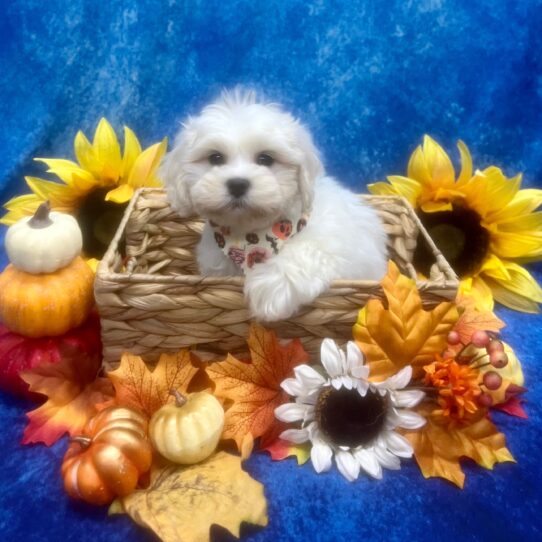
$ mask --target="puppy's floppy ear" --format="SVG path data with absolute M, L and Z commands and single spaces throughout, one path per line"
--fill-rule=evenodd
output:
M 307 213 L 311 211 L 314 194 L 314 183 L 316 179 L 324 174 L 324 170 L 319 153 L 314 144 L 310 133 L 300 124 L 298 124 L 297 131 L 297 145 L 302 155 L 302 157 L 299 168 L 299 190 L 301 195 L 303 207 L 302 211 Z
M 193 142 L 193 137 L 188 127 L 184 127 L 175 139 L 174 148 L 165 156 L 160 169 L 160 176 L 164 183 L 167 193 L 168 200 L 172 208 L 182 217 L 188 217 L 195 214 L 191 200 L 188 185 L 188 177 L 184 169 L 183 157 L 187 149 Z

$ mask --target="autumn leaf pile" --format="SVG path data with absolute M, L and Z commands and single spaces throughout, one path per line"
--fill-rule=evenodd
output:
M 78 437 L 90 419 L 101 410 L 113 406 L 121 406 L 137 411 L 149 420 L 158 409 L 174 400 L 171 390 L 186 394 L 207 386 L 224 405 L 226 409 L 222 448 L 231 448 L 230 443 L 241 452 L 241 458 L 221 450 L 203 462 L 192 466 L 179 466 L 157 458 L 151 470 L 149 484 L 114 502 L 110 513 L 128 513 L 137 523 L 152 529 L 163 541 L 208 539 L 210 525 L 219 524 L 238 536 L 240 525 L 243 521 L 263 526 L 267 523 L 267 508 L 262 486 L 241 469 L 241 461 L 250 455 L 257 439 L 261 449 L 267 449 L 275 460 L 295 455 L 300 463 L 307 460 L 309 452 L 306 447 L 293 446 L 277 438 L 284 427 L 274 416 L 274 408 L 290 399 L 280 386 L 281 382 L 292 375 L 294 366 L 308 362 L 308 356 L 298 339 L 282 345 L 274 333 L 254 324 L 247 340 L 249 360 L 240 360 L 230 355 L 224 360 L 206 364 L 186 348 L 175 354 L 162 354 L 154 368 L 150 368 L 141 357 L 127 353 L 123 355 L 117 368 L 101 376 L 101 358 L 97 355 L 86 355 L 65 346 L 58 363 L 45 363 L 21 375 L 31 390 L 47 397 L 43 405 L 28 414 L 29 422 L 23 437 L 23 444 L 42 443 L 50 446 L 64 435 Z M 167 512 L 173 508 L 184 512 L 173 515 Z
M 413 370 L 413 382 L 421 383 L 427 368 L 445 352 L 451 357 L 460 353 L 447 343 L 450 332 L 456 332 L 462 344 L 468 345 L 474 332 L 480 330 L 496 333 L 505 325 L 490 312 L 478 312 L 470 299 L 460 298 L 456 303 L 442 302 L 429 311 L 423 308 L 420 295 L 413 280 L 401 274 L 395 264 L 390 263 L 388 273 L 381 284 L 387 302 L 375 299 L 370 300 L 360 312 L 353 330 L 354 338 L 365 356 L 373 377 L 378 381 L 389 377 L 407 365 L 411 365 Z M 468 417 L 460 423 L 446 423 L 434 413 L 440 408 L 433 398 L 434 394 L 428 393 L 426 400 L 418 406 L 418 413 L 425 417 L 427 423 L 420 430 L 403 432 L 413 447 L 416 460 L 425 477 L 439 476 L 448 480 L 463 488 L 465 477 L 460 464 L 461 457 L 470 458 L 483 467 L 490 469 L 497 463 L 514 460 L 505 443 L 505 439 L 489 418 L 489 408 L 478 407 L 476 416 Z M 524 414 L 518 403 L 517 393 L 521 393 L 525 390 L 517 383 L 524 381 L 517 360 L 510 351 L 510 365 L 500 370 L 502 383 L 499 389 L 490 392 L 494 407 L 508 405 L 501 409 L 520 416 Z M 472 351 L 471 359 L 480 358 L 480 352 Z M 483 379 L 483 370 L 479 370 L 479 379 Z
M 262 486 L 241 469 L 241 461 L 249 457 L 254 450 L 267 451 L 275 461 L 294 456 L 301 465 L 310 458 L 310 443 L 296 445 L 278 438 L 288 426 L 275 417 L 274 410 L 291 399 L 281 386 L 282 381 L 292 377 L 296 366 L 312 362 L 299 340 L 281 342 L 275 334 L 258 325 L 253 325 L 247 338 L 247 357 L 242 359 L 231 355 L 222 360 L 203 362 L 189 349 L 161 356 L 153 368 L 137 356 L 126 352 L 115 370 L 102 374 L 101 358 L 96 351 L 83 352 L 67 344 L 61 346 L 60 360 L 42 363 L 20 375 L 31 392 L 45 396 L 43 404 L 27 414 L 29 421 L 22 439 L 23 444 L 42 443 L 49 446 L 65 435 L 78 438 L 89 420 L 100 411 L 111 406 L 121 406 L 137 411 L 149 420 L 159 408 L 174 401 L 172 389 L 184 394 L 204 390 L 213 393 L 226 410 L 220 449 L 205 461 L 191 466 L 174 465 L 157 456 L 145 482 L 132 493 L 113 502 L 110 513 L 126 513 L 138 523 L 153 530 L 162 540 L 208 540 L 211 524 L 221 525 L 238 537 L 242 521 L 264 526 L 267 522 L 267 508 Z M 414 281 L 402 275 L 391 262 L 381 286 L 386 300 L 372 299 L 361 309 L 353 330 L 354 338 L 364 355 L 373 381 L 382 381 L 408 365 L 412 367 L 412 385 L 426 385 L 429 368 L 447 358 L 457 360 L 467 355 L 481 361 L 475 375 L 482 381 L 489 363 L 484 361 L 485 352 L 468 347 L 474 333 L 481 330 L 496 336 L 504 324 L 490 312 L 479 312 L 469 298 L 459 298 L 454 302 L 443 302 L 430 309 L 424 308 Z M 505 438 L 489 418 L 490 407 L 477 408 L 476 414 L 459 423 L 446 423 L 436 415 L 439 407 L 436 388 L 416 409 L 428 422 L 421 429 L 402 432 L 413 446 L 416 460 L 424 477 L 439 476 L 463 488 L 465 477 L 460 461 L 467 457 L 488 469 L 501 462 L 514 460 L 505 443 Z M 505 344 L 509 365 L 499 370 L 500 388 L 489 391 L 491 407 L 526 418 L 522 405 L 523 381 L 520 364 L 510 347 Z M 451 331 L 459 338 L 454 346 L 449 341 Z M 168 513 L 172 508 L 180 513 Z

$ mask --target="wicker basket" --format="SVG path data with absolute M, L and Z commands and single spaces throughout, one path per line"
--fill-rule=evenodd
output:
M 193 347 L 205 358 L 246 351 L 246 340 L 250 317 L 244 301 L 242 277 L 200 277 L 197 273 L 194 251 L 204 224 L 199 218 L 181 219 L 169 208 L 164 191 L 157 189 L 141 189 L 135 195 L 128 207 L 117 232 L 97 271 L 95 294 L 101 317 L 104 361 L 108 368 L 115 367 L 124 351 L 140 355 L 150 363 L 161 353 L 176 351 L 183 347 Z M 318 353 L 322 337 L 332 337 L 342 344 L 348 340 L 359 310 L 370 297 L 384 297 L 378 282 L 340 279 L 327 291 L 293 318 L 266 326 L 274 328 L 281 338 L 299 337 L 310 355 Z M 416 273 L 411 263 L 418 233 L 421 229 L 435 255 L 430 280 L 417 282 L 425 308 L 446 300 L 454 299 L 459 283 L 454 272 L 428 236 L 409 204 L 401 197 L 360 196 L 377 209 L 383 220 L 389 237 L 390 256 L 407 275 L 416 278 Z

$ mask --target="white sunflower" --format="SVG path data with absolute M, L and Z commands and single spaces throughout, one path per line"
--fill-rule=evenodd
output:
M 333 456 L 340 472 L 349 482 L 357 479 L 361 470 L 378 479 L 382 477 L 382 468 L 400 469 L 400 458 L 410 458 L 414 452 L 409 442 L 394 430 L 398 428 L 413 430 L 422 427 L 426 420 L 418 414 L 406 409 L 415 406 L 425 397 L 421 390 L 404 390 L 411 380 L 412 369 L 409 365 L 383 382 L 372 382 L 368 380 L 370 369 L 364 363 L 363 354 L 354 342 L 348 342 L 345 354 L 332 339 L 324 339 L 321 348 L 321 362 L 327 374 L 327 378 L 308 365 L 299 365 L 294 369 L 295 377 L 284 380 L 280 386 L 295 399 L 295 403 L 287 403 L 276 408 L 275 414 L 278 419 L 285 422 L 302 422 L 301 428 L 285 430 L 281 435 L 282 439 L 298 444 L 311 441 L 311 462 L 318 473 L 331 469 Z

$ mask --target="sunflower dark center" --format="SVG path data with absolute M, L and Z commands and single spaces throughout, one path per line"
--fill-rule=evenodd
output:
M 105 201 L 105 197 L 111 188 L 99 188 L 88 194 L 81 204 L 79 208 L 77 219 L 81 228 L 83 237 L 83 248 L 84 252 L 87 257 L 101 258 L 105 252 L 120 222 L 127 204 L 118 204 L 113 202 Z
M 455 204 L 451 211 L 446 211 L 431 213 L 418 212 L 420 220 L 437 246 L 460 278 L 468 277 L 477 273 L 488 253 L 490 240 L 489 233 L 481 224 L 481 218 L 475 211 Z M 434 257 L 424 238 L 419 234 L 413 262 L 416 269 L 424 274 L 429 275 L 431 265 L 434 263 Z
M 327 388 L 320 393 L 316 408 L 316 418 L 321 431 L 336 445 L 354 447 L 369 443 L 380 433 L 384 426 L 387 403 L 386 398 L 370 390 L 363 397 L 355 390 Z

